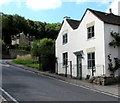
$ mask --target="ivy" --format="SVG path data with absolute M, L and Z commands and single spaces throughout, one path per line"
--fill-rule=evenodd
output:
M 113 67 L 113 62 L 111 58 L 111 54 L 109 54 L 108 57 L 108 61 L 109 61 L 108 65 L 108 69 L 111 71 L 113 76 L 114 76 L 116 69 L 117 71 L 120 67 L 120 59 L 116 58 L 114 58 L 114 65 Z M 112 36 L 114 40 L 112 40 L 109 44 L 109 45 L 115 47 L 113 48 L 118 47 L 120 47 L 120 33 L 112 32 L 111 31 L 111 36 Z
M 114 47 L 115 49 L 116 45 L 118 48 L 120 45 L 120 33 L 112 32 L 111 31 L 111 36 L 115 39 L 113 40 L 109 43 L 109 45 Z
M 114 58 L 114 65 L 113 67 L 113 62 L 111 58 L 111 54 L 109 54 L 108 57 L 109 62 L 108 65 L 108 70 L 110 70 L 111 71 L 113 76 L 115 75 L 116 69 L 117 71 L 120 67 L 120 60 L 118 58 Z

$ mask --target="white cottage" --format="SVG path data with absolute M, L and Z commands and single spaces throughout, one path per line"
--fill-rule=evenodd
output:
M 85 78 L 89 76 L 100 76 L 104 75 L 108 76 L 110 75 L 110 71 L 108 69 L 108 63 L 109 63 L 108 59 L 108 55 L 111 54 L 111 58 L 119 57 L 120 59 L 120 48 L 116 48 L 109 46 L 109 44 L 113 39 L 111 35 L 110 35 L 112 31 L 115 32 L 120 33 L 120 16 L 115 15 L 112 13 L 106 13 L 89 9 L 87 9 L 82 18 L 80 21 L 70 19 L 70 18 L 65 17 L 60 31 L 56 40 L 56 53 L 57 61 L 56 72 L 59 74 L 71 75 L 71 76 L 79 78 Z

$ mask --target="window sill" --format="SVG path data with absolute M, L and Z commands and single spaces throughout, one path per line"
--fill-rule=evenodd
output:
M 95 37 L 94 37 L 87 39 L 87 41 L 89 41 L 95 39 Z
M 64 43 L 61 45 L 65 45 L 69 43 Z

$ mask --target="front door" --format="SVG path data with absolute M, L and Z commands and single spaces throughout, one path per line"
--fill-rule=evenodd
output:
M 81 79 L 82 79 L 82 55 L 77 55 L 77 77 Z

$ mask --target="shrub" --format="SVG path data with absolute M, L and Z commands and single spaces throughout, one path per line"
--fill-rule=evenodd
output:
M 43 39 L 38 42 L 39 41 L 34 41 L 32 45 L 31 52 L 32 56 L 40 57 L 39 58 L 40 63 L 41 61 L 42 67 L 43 72 L 44 71 L 48 71 L 55 72 L 55 59 L 56 61 L 55 54 L 55 40 L 50 39 L 46 38 Z

